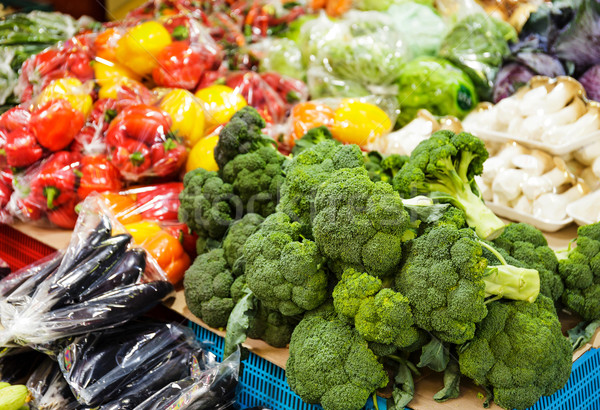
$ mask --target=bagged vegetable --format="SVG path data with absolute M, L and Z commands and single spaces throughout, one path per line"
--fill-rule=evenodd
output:
M 15 384 L 24 384 L 42 363 L 46 356 L 32 349 L 19 347 L 13 348 L 4 348 L 0 353 L 0 382 Z
M 68 386 L 57 363 L 53 359 L 46 357 L 28 379 L 27 384 L 31 397 L 31 400 L 29 404 L 32 409 L 39 410 L 72 410 L 80 408 L 79 402 L 75 399 Z
M 146 321 L 137 321 L 129 324 L 125 327 L 90 334 L 76 338 L 63 350 L 58 354 L 58 363 L 66 381 L 79 402 L 91 407 L 102 406 L 101 409 L 133 409 L 146 398 L 170 383 L 190 376 L 195 372 L 206 369 L 211 360 L 211 356 L 205 357 L 201 345 L 197 342 L 191 330 L 177 325 Z
M 144 313 L 172 291 L 172 285 L 165 280 L 164 272 L 143 251 L 129 249 L 130 235 L 117 233 L 122 230 L 116 221 L 111 221 L 105 214 L 111 213 L 96 198 L 90 197 L 84 204 L 70 244 L 58 265 L 56 263 L 60 257 L 45 262 L 26 280 L 17 286 L 12 282 L 5 287 L 4 282 L 15 278 L 9 277 L 1 282 L 0 288 L 5 288 L 4 297 L 0 302 L 0 319 L 2 327 L 0 334 L 0 345 L 9 346 L 15 343 L 26 346 L 38 347 L 66 337 L 109 328 L 122 324 Z M 39 350 L 53 350 L 55 346 L 43 347 Z
M 301 50 L 293 40 L 286 38 L 267 38 L 249 46 L 250 53 L 260 61 L 259 68 L 259 72 L 274 72 L 300 80 L 304 80 L 306 76 L 306 69 L 303 63 Z
M 436 115 L 451 115 L 461 119 L 477 104 L 478 100 L 477 94 L 472 81 L 464 72 L 445 59 L 431 57 L 420 57 L 405 64 L 399 73 L 397 84 L 399 89 L 398 100 L 401 110 L 398 119 L 399 125 L 404 126 L 413 119 L 419 109 L 425 109 Z
M 486 15 L 477 13 L 466 16 L 454 26 L 443 41 L 440 51 L 440 56 L 450 60 L 465 72 L 471 79 L 475 85 L 480 99 L 489 101 L 492 97 L 492 89 L 498 69 L 504 58 L 510 55 L 509 42 L 517 39 L 516 31 L 509 24 Z

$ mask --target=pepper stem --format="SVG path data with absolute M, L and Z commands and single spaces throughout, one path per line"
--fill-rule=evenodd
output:
M 53 209 L 55 208 L 54 204 L 54 200 L 60 195 L 60 190 L 55 187 L 51 186 L 44 188 L 44 196 L 46 197 L 47 201 L 47 205 L 48 209 Z

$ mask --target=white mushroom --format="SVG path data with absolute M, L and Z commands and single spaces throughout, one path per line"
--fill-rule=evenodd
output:
M 600 141 L 599 141 L 581 148 L 574 152 L 574 157 L 580 162 L 586 165 L 591 165 L 596 158 L 600 157 Z
M 516 169 L 507 169 L 502 171 L 497 175 L 492 184 L 492 191 L 495 197 L 500 198 L 502 202 L 509 202 L 519 197 L 522 194 L 521 185 L 528 177 L 524 171 Z
M 547 193 L 542 195 L 533 201 L 533 216 L 541 219 L 559 221 L 565 219 L 567 216 L 566 209 L 567 205 L 581 198 L 589 192 L 589 188 L 584 183 L 579 183 L 561 194 Z
M 532 207 L 533 201 L 529 200 L 526 196 L 523 195 L 518 198 L 514 204 L 513 209 L 516 211 L 527 214 L 531 214 L 533 209 Z
M 530 175 L 535 175 L 539 176 L 548 171 L 553 167 L 554 163 L 552 157 L 544 152 L 539 150 L 534 150 L 529 154 L 524 154 L 518 155 L 512 158 L 512 163 L 515 167 L 523 170 Z
M 511 162 L 513 157 L 525 154 L 528 152 L 523 146 L 515 143 L 508 143 L 498 153 L 496 156 L 488 158 L 484 163 L 483 167 L 482 178 L 486 183 L 491 185 L 496 177 L 502 170 L 512 168 Z
M 574 183 L 576 179 L 574 175 L 567 170 L 566 165 L 562 159 L 554 158 L 556 166 L 550 171 L 540 176 L 533 176 L 528 178 L 522 185 L 522 190 L 529 200 L 533 200 L 546 193 L 552 192 L 562 185 L 568 182 Z
M 584 169 L 583 169 L 581 173 L 580 174 L 580 178 L 589 186 L 592 191 L 594 191 L 600 188 L 600 178 L 593 172 L 592 167 L 588 167 Z

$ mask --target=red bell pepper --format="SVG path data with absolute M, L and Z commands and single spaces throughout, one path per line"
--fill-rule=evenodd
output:
M 77 202 L 74 197 L 73 199 L 64 204 L 57 208 L 49 211 L 47 213 L 48 220 L 55 225 L 61 228 L 68 229 L 72 229 L 74 228 L 78 218 L 78 214 L 75 210 L 76 204 L 77 206 Z
M 110 138 L 108 134 L 119 133 L 123 133 L 125 137 L 133 139 L 145 144 L 151 144 L 164 141 L 170 129 L 172 121 L 168 114 L 158 108 L 142 104 L 127 107 L 120 112 L 111 124 L 107 133 L 107 139 Z
M 117 146 L 111 147 L 111 156 L 112 162 L 123 174 L 125 176 L 135 180 L 135 176 L 140 175 L 149 169 L 151 165 L 150 150 L 146 145 L 138 141 L 127 138 L 124 138 L 122 144 Z
M 158 221 L 172 221 L 176 222 L 178 220 L 179 196 L 183 189 L 183 183 L 179 182 L 173 182 L 156 185 L 149 188 L 136 194 L 136 205 L 142 217 L 147 220 Z
M 23 167 L 31 165 L 43 157 L 43 149 L 38 143 L 35 137 L 31 132 L 24 128 L 16 129 L 6 135 L 6 142 L 4 149 L 6 156 L 7 165 L 14 167 Z
M 94 72 L 93 68 L 91 64 L 91 60 L 85 52 L 80 51 L 78 52 L 74 52 L 69 54 L 66 59 L 66 64 L 67 68 L 71 74 L 78 79 L 83 82 L 94 78 Z
M 94 156 L 86 156 L 82 158 L 81 162 L 79 187 L 77 191 L 77 195 L 80 200 L 85 199 L 91 192 L 117 191 L 121 189 L 122 185 L 118 169 L 103 155 L 96 155 Z
M 197 234 L 191 232 L 186 224 L 182 223 L 168 223 L 162 226 L 164 230 L 179 240 L 187 254 L 193 259 L 195 258 L 197 252 L 196 247 L 196 243 L 198 238 Z
M 41 167 L 38 174 L 34 176 L 31 182 L 31 191 L 30 195 L 34 201 L 40 204 L 45 204 L 47 208 L 51 210 L 56 208 L 73 200 L 76 196 L 76 175 L 75 171 L 79 165 L 79 155 L 68 151 L 62 151 L 56 153 L 45 162 Z
M 94 104 L 92 110 L 90 114 L 90 121 L 95 125 L 101 127 L 105 132 L 111 122 L 117 115 L 117 101 L 113 99 L 98 99 Z
M 163 143 L 152 144 L 150 151 L 151 159 L 153 169 L 152 170 L 154 175 L 164 177 L 177 173 L 182 166 L 186 159 L 187 151 L 184 145 L 172 138 L 169 138 Z
M 159 63 L 152 73 L 153 79 L 157 85 L 172 88 L 183 88 L 189 90 L 193 90 L 198 83 L 203 72 L 212 66 L 213 62 L 210 58 L 210 53 L 201 54 L 186 42 L 182 41 L 176 41 L 167 46 L 158 54 L 157 59 Z
M 84 114 L 79 111 L 74 109 L 68 101 L 64 99 L 58 99 L 49 101 L 41 106 L 32 114 L 30 126 L 36 137 L 40 145 L 52 151 L 58 151 L 68 146 L 83 126 L 85 122 Z
M 28 127 L 31 119 L 31 113 L 27 110 L 23 108 L 19 107 L 14 107 L 4 113 L 0 116 L 0 128 L 2 128 L 9 132 L 14 130 Z
M 34 200 L 35 199 L 30 196 L 24 198 L 20 198 L 16 200 L 16 204 L 19 211 L 23 219 L 32 221 L 39 220 L 42 216 L 42 210 L 41 205 Z
M 5 183 L 4 181 L 0 181 L 0 209 L 4 208 L 8 203 L 12 194 L 12 186 Z

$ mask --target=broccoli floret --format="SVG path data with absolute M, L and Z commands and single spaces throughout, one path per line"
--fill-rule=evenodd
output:
M 534 304 L 520 301 L 496 301 L 488 304 L 488 314 L 478 326 L 474 339 L 459 349 L 459 363 L 461 372 L 492 392 L 494 401 L 500 406 L 509 409 L 525 409 L 535 404 L 541 396 L 553 394 L 567 383 L 571 371 L 572 355 L 570 343 L 561 333 L 561 326 L 556 315 L 552 301 L 541 294 Z
M 335 311 L 339 314 L 341 318 L 352 324 L 360 306 L 366 298 L 376 295 L 382 288 L 382 281 L 378 278 L 365 273 L 359 272 L 351 268 L 343 272 L 341 280 L 336 285 L 333 291 L 333 300 Z
M 514 223 L 506 226 L 505 230 L 498 238 L 494 239 L 493 243 L 495 247 L 503 249 L 512 257 L 519 261 L 519 266 L 534 269 L 539 272 L 540 280 L 540 292 L 555 301 L 559 299 L 564 290 L 564 286 L 562 280 L 557 271 L 558 265 L 558 260 L 553 250 L 549 247 L 546 239 L 538 229 L 526 223 Z
M 475 325 L 483 319 L 487 312 L 485 301 L 486 296 L 495 295 L 531 301 L 535 300 L 539 292 L 539 278 L 537 271 L 511 266 L 502 261 L 502 265 L 487 267 L 487 261 L 482 255 L 482 243 L 469 228 L 459 229 L 451 225 L 434 227 L 427 233 L 409 242 L 406 257 L 401 270 L 396 278 L 396 289 L 409 299 L 416 324 L 421 328 L 431 332 L 442 341 L 458 344 L 464 343 L 474 336 Z
M 314 213 L 314 202 L 317 190 L 320 184 L 327 180 L 335 170 L 345 168 L 364 167 L 363 158 L 359 147 L 355 145 L 341 145 L 332 139 L 320 143 L 313 147 L 303 151 L 285 166 L 286 179 L 281 189 L 281 196 L 277 211 L 285 213 L 293 219 L 303 224 L 303 235 L 311 236 L 311 224 Z
M 600 319 L 600 223 L 578 227 L 577 246 L 567 253 L 567 258 L 559 260 L 558 272 L 564 282 L 564 290 L 561 299 L 565 306 L 582 316 L 584 320 L 591 320 Z
M 183 284 L 186 303 L 192 313 L 203 320 L 209 326 L 218 328 L 226 326 L 229 316 L 234 305 L 230 289 L 235 281 L 229 269 L 222 249 L 216 249 L 197 257 L 185 274 Z
M 254 151 L 261 147 L 268 146 L 275 144 L 274 140 L 271 139 L 262 134 L 262 129 L 267 125 L 256 109 L 250 106 L 246 106 L 234 114 L 230 120 L 220 132 L 218 141 L 214 151 L 214 156 L 220 171 L 223 170 L 226 164 L 238 155 Z
M 328 276 L 323 268 L 324 259 L 319 252 L 316 243 L 301 237 L 301 225 L 297 222 L 292 222 L 285 213 L 275 213 L 266 218 L 258 231 L 248 238 L 244 246 L 245 270 L 248 286 L 260 301 L 268 308 L 276 310 L 287 316 L 293 316 L 318 307 L 325 299 L 327 295 Z
M 394 176 L 409 159 L 409 157 L 396 154 L 392 154 L 384 158 L 378 151 L 371 151 L 365 155 L 365 168 L 367 169 L 369 178 L 374 182 L 380 182 L 378 181 L 386 182 L 391 184 Z
M 292 154 L 295 156 L 301 152 L 318 144 L 323 141 L 331 140 L 336 142 L 341 145 L 337 140 L 333 140 L 333 137 L 329 129 L 325 126 L 320 126 L 311 129 L 306 132 L 301 138 L 295 141 L 295 144 L 292 150 Z
M 178 217 L 180 221 L 187 224 L 192 231 L 196 232 L 199 236 L 212 238 L 218 240 L 222 239 L 229 226 L 242 208 L 239 200 L 234 194 L 232 185 L 223 182 L 216 172 L 206 171 L 200 167 L 187 173 L 183 179 L 184 189 L 179 195 L 180 203 Z
M 281 167 L 285 158 L 271 147 L 262 147 L 257 150 L 249 153 L 238 155 L 227 163 L 222 170 L 223 181 L 230 184 L 234 187 L 234 193 L 239 196 L 244 206 L 244 211 L 250 213 L 256 213 L 266 217 L 274 212 L 279 198 L 280 187 L 284 180 L 283 172 Z
M 236 262 L 243 254 L 244 245 L 247 239 L 258 230 L 259 226 L 264 220 L 263 216 L 253 213 L 248 213 L 240 220 L 236 221 L 231 225 L 227 234 L 223 240 L 222 246 L 224 251 L 224 255 L 230 267 L 234 270 L 233 268 Z
M 307 403 L 316 404 L 320 403 L 325 410 L 359 410 L 364 406 L 368 398 L 374 391 L 387 385 L 388 377 L 383 367 L 369 348 L 367 343 L 356 331 L 335 316 L 315 314 L 304 318 L 293 332 L 289 348 L 290 355 L 286 367 L 287 380 L 291 388 Z
M 400 262 L 402 255 L 402 245 L 405 240 L 404 235 L 409 227 L 410 219 L 397 192 L 387 183 L 370 181 L 364 168 L 340 169 L 333 173 L 330 178 L 320 185 L 315 201 L 316 215 L 313 221 L 313 236 L 323 255 L 345 268 L 350 267 L 366 272 L 375 276 L 383 276 L 391 274 Z
M 413 151 L 409 160 L 395 176 L 393 182 L 394 187 L 405 199 L 419 195 L 427 195 L 435 199 L 450 203 L 465 212 L 467 225 L 472 227 L 481 238 L 492 239 L 499 235 L 502 231 L 504 224 L 483 202 L 474 179 L 474 175 L 480 175 L 483 169 L 483 163 L 488 157 L 488 153 L 483 142 L 471 134 L 464 132 L 457 134 L 447 130 L 435 132 L 430 138 L 421 142 Z

